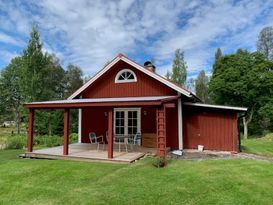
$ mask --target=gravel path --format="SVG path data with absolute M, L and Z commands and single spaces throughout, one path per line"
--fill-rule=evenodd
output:
M 175 155 L 171 153 L 169 153 L 168 157 L 175 159 L 194 160 L 200 161 L 203 160 L 217 160 L 221 159 L 238 158 L 246 159 L 259 160 L 273 162 L 273 157 L 268 157 L 256 155 L 255 154 L 241 153 L 233 154 L 229 152 L 223 152 L 211 151 L 207 151 L 199 152 L 195 150 L 185 150 L 182 156 Z

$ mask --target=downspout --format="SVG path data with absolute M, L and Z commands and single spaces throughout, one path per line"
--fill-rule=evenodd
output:
M 238 120 L 237 125 L 238 138 L 239 146 L 239 152 L 242 152 L 241 145 L 240 129 L 240 119 L 246 116 L 246 113 L 242 114 L 244 115 L 239 116 L 237 122 Z

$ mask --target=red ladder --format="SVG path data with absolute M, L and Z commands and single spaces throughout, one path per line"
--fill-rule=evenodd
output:
M 166 155 L 166 115 L 165 108 L 161 108 L 157 110 L 157 153 L 158 151 L 157 155 L 160 157 L 165 157 Z

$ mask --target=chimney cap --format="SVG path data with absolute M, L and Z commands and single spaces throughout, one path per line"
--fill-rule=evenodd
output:
M 152 63 L 151 61 L 146 61 L 144 64 L 145 67 L 153 67 L 151 68 L 155 69 L 155 67 Z

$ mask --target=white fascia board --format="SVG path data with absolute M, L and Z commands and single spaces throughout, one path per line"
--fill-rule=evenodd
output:
M 192 103 L 186 102 L 182 104 L 186 105 L 200 107 L 216 108 L 219 109 L 226 109 L 230 110 L 245 111 L 245 113 L 248 109 L 249 108 L 241 107 L 226 106 L 218 105 L 205 104 L 199 103 Z

